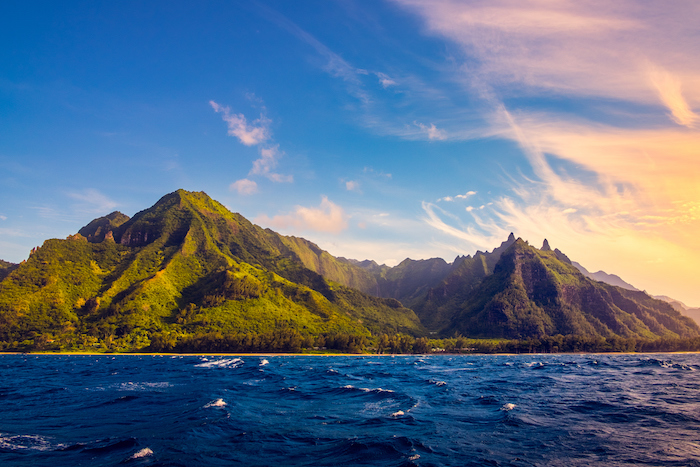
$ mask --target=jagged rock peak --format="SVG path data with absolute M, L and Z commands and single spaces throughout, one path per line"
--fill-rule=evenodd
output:
M 542 248 L 541 246 L 541 251 L 551 251 L 551 248 L 549 244 L 547 239 L 545 237 L 543 244 Z
M 507 242 L 515 242 L 516 239 L 513 232 L 511 232 L 507 240 Z

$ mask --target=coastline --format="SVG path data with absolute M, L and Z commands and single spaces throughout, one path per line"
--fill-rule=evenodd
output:
M 311 356 L 316 357 L 385 357 L 408 356 L 422 357 L 445 356 L 521 356 L 574 355 L 634 355 L 657 354 L 700 354 L 700 351 L 650 351 L 648 352 L 568 352 L 544 353 L 455 353 L 403 354 L 399 353 L 395 354 L 385 353 L 381 354 L 369 353 L 359 353 L 355 354 L 347 353 L 165 353 L 143 352 L 116 352 L 112 353 L 96 352 L 0 352 L 0 355 L 51 356 L 158 356 L 165 357 L 188 356 L 197 356 L 208 357 L 212 356 L 231 357 L 307 357 Z

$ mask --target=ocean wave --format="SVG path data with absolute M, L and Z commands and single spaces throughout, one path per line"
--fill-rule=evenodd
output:
M 500 410 L 505 411 L 510 411 L 514 409 L 515 409 L 516 405 L 512 403 L 507 403 L 503 405 Z
M 146 447 L 133 454 L 130 458 L 131 459 L 137 459 L 152 456 L 153 452 L 150 448 Z
M 345 389 L 361 391 L 367 393 L 395 393 L 395 391 L 387 389 L 379 388 L 369 389 L 371 388 L 363 388 L 361 387 L 359 388 L 352 385 L 346 385 L 341 388 L 341 389 Z
M 681 363 L 677 363 L 673 361 L 669 360 L 662 360 L 654 358 L 643 358 L 640 363 L 644 366 L 651 366 L 663 368 L 668 369 L 679 369 L 687 371 L 696 371 L 692 366 Z
M 173 384 L 168 382 L 128 382 L 115 383 L 107 386 L 100 386 L 93 388 L 84 388 L 89 391 L 114 391 L 112 390 L 121 391 L 141 391 L 145 392 L 154 391 L 159 391 L 173 387 Z
M 269 364 L 269 361 L 268 360 L 263 358 L 264 359 L 261 359 L 259 366 L 265 366 Z
M 206 404 L 203 408 L 210 408 L 214 407 L 219 408 L 227 406 L 227 404 L 223 399 L 219 398 Z
M 12 451 L 28 450 L 37 451 L 50 451 L 62 448 L 66 446 L 62 444 L 54 444 L 49 440 L 50 438 L 38 435 L 13 435 L 4 433 L 0 433 L 0 449 Z
M 237 368 L 243 364 L 243 360 L 240 358 L 220 359 L 216 360 L 209 360 L 205 357 L 202 362 L 193 366 L 203 368 Z

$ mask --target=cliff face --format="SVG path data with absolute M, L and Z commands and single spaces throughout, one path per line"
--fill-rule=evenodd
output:
M 491 275 L 485 276 L 478 286 L 447 300 L 441 310 L 442 316 L 450 316 L 449 322 L 441 329 L 442 333 L 456 332 L 472 336 L 514 338 L 534 338 L 558 334 L 567 335 L 571 334 L 604 337 L 652 337 L 656 336 L 685 337 L 697 336 L 700 331 L 695 323 L 674 310 L 670 305 L 654 299 L 641 292 L 630 291 L 588 279 L 569 263 L 561 261 L 551 249 L 537 250 L 519 239 L 502 254 Z

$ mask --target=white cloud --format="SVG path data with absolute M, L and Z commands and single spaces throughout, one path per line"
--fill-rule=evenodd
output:
M 270 121 L 265 116 L 261 114 L 260 118 L 253 121 L 252 125 L 248 125 L 246 118 L 243 114 L 232 114 L 229 107 L 222 106 L 212 100 L 208 102 L 217 113 L 223 113 L 222 119 L 228 124 L 228 135 L 237 137 L 241 143 L 247 146 L 252 146 L 264 142 L 270 138 L 270 132 L 269 127 Z
M 389 77 L 389 76 L 385 74 L 380 72 L 376 72 L 375 74 L 379 79 L 380 84 L 386 89 L 386 88 L 397 85 L 397 82 Z
M 428 136 L 428 140 L 443 140 L 447 139 L 447 134 L 443 129 L 438 129 L 435 125 L 431 123 L 430 126 L 425 125 L 425 124 L 414 121 L 414 125 L 420 129 L 422 133 Z
M 229 125 L 228 135 L 237 137 L 241 143 L 247 146 L 261 145 L 270 139 L 269 120 L 262 113 L 260 118 L 254 121 L 254 126 L 249 126 L 243 114 L 231 114 L 230 109 L 222 106 L 211 100 L 210 104 L 217 113 L 224 113 L 223 118 Z M 280 174 L 272 171 L 278 164 L 278 159 L 284 155 L 278 145 L 259 147 L 261 157 L 253 162 L 253 165 L 248 175 L 258 175 L 263 176 L 274 182 L 281 183 L 286 182 L 293 183 L 293 176 Z M 230 187 L 242 194 L 251 194 L 257 191 L 257 184 L 252 185 L 253 181 L 245 179 L 233 183 Z M 262 105 L 262 101 L 253 94 L 247 94 L 248 99 Z
M 262 175 L 275 182 L 293 182 L 293 175 L 284 175 L 272 172 L 272 170 L 278 165 L 278 159 L 285 154 L 279 150 L 279 145 L 270 147 L 260 149 L 260 153 L 261 157 L 253 162 L 253 166 L 249 174 L 252 175 Z
M 693 127 L 700 117 L 692 111 L 682 92 L 682 84 L 680 79 L 667 71 L 650 64 L 649 69 L 650 80 L 659 93 L 659 96 L 661 100 L 671 112 L 671 117 L 677 124 L 688 127 Z
M 697 28 L 698 6 L 695 0 L 678 0 L 671 9 L 661 2 L 642 3 L 631 0 L 622 0 L 607 3 L 528 0 L 496 0 L 485 2 L 465 2 L 454 0 L 394 0 L 422 16 L 430 32 L 445 37 L 461 46 L 470 57 L 469 73 L 481 83 L 498 88 L 501 92 L 522 95 L 528 92 L 602 97 L 655 104 L 659 96 L 647 77 L 647 63 L 652 62 L 668 70 L 683 83 L 691 101 L 698 102 L 700 91 L 697 80 L 700 69 L 698 62 Z
M 459 194 L 454 196 L 447 196 L 438 199 L 438 202 L 442 201 L 451 202 L 459 199 L 462 200 L 466 199 L 476 194 L 478 192 L 474 191 L 470 191 L 464 194 Z
M 475 138 L 474 133 L 460 133 L 455 127 L 474 128 L 463 115 L 481 112 L 489 126 L 481 134 L 517 142 L 536 175 L 530 179 L 512 179 L 512 194 L 478 208 L 472 205 L 459 213 L 474 220 L 463 224 L 435 206 L 426 205 L 426 222 L 458 242 L 493 246 L 492 240 L 500 237 L 500 229 L 514 229 L 534 243 L 545 237 L 576 259 L 578 251 L 592 265 L 621 275 L 636 286 L 679 291 L 677 298 L 700 301 L 695 277 L 700 276 L 700 252 L 691 232 L 700 228 L 698 155 L 700 146 L 700 34 L 696 25 L 700 7 L 696 0 L 678 0 L 671 9 L 663 3 L 622 0 L 615 2 L 591 2 L 520 0 L 459 1 L 455 0 L 393 0 L 423 18 L 426 32 L 442 37 L 457 45 L 466 58 L 458 73 L 449 77 L 482 100 L 481 104 L 447 114 L 436 102 L 431 120 L 448 125 L 450 138 Z M 530 97 L 553 97 L 567 106 L 546 101 L 534 113 Z M 655 263 L 654 270 L 638 266 Z
M 336 234 L 344 230 L 348 227 L 348 217 L 343 208 L 330 201 L 326 196 L 322 196 L 322 201 L 319 207 L 310 207 L 297 206 L 292 214 L 277 215 L 271 218 L 265 215 L 258 216 L 255 220 L 256 223 L 266 226 L 278 229 L 289 229 L 301 231 L 314 231 L 331 233 Z
M 0 215 L 0 220 L 4 221 L 8 219 L 6 216 L 2 215 Z
M 230 190 L 235 191 L 242 195 L 248 195 L 256 193 L 258 191 L 258 187 L 256 182 L 248 179 L 242 179 L 232 183 L 229 187 Z
M 346 189 L 347 191 L 351 191 L 360 192 L 360 186 L 359 182 L 350 180 L 345 182 Z

